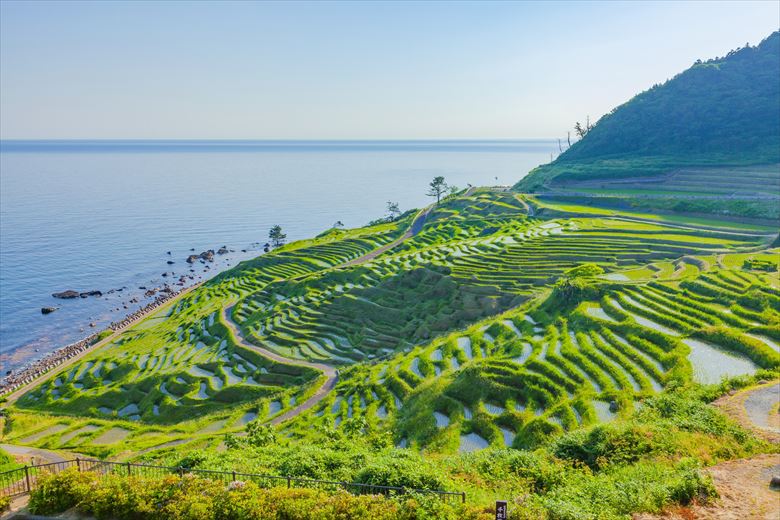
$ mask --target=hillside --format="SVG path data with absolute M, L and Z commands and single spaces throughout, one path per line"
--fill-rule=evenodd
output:
M 552 163 L 538 167 L 514 186 L 518 191 L 587 197 L 597 195 L 605 199 L 599 202 L 669 210 L 686 209 L 690 212 L 731 214 L 757 218 L 778 219 L 780 192 L 780 44 L 780 32 L 775 32 L 757 46 L 738 49 L 724 57 L 697 63 L 675 77 L 636 96 L 600 119 L 584 138 L 575 143 Z M 679 203 L 681 198 L 698 199 L 685 208 Z M 737 199 L 718 204 L 726 196 Z
M 556 204 L 511 192 L 470 190 L 422 213 L 391 222 L 350 230 L 336 230 L 288 245 L 225 272 L 126 331 L 118 339 L 40 380 L 13 403 L 2 442 L 180 467 L 210 469 L 467 492 L 469 508 L 485 508 L 495 499 L 527 496 L 532 518 L 544 518 L 565 503 L 571 518 L 587 517 L 599 509 L 603 518 L 622 518 L 630 511 L 651 511 L 712 493 L 697 465 L 763 452 L 769 448 L 704 404 L 733 387 L 776 376 L 780 363 L 777 249 L 770 249 L 775 229 L 713 220 L 682 221 L 660 215 Z M 635 453 L 613 457 L 612 443 L 633 445 L 635 437 L 652 438 Z M 485 518 L 457 507 L 439 518 Z M 615 493 L 599 501 L 583 498 L 607 488 Z M 696 443 L 695 460 L 674 463 Z M 645 490 L 626 499 L 618 489 Z M 387 251 L 384 247 L 400 237 L 404 240 Z

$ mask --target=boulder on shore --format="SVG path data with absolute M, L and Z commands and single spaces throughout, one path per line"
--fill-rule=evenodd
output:
M 56 298 L 63 299 L 72 299 L 80 297 L 80 293 L 76 291 L 72 290 L 65 290 L 67 291 L 53 293 L 52 296 Z
M 41 313 L 44 315 L 49 314 L 59 309 L 55 307 L 42 307 L 41 309 Z

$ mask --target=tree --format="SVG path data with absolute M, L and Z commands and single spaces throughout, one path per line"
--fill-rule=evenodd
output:
M 584 138 L 587 134 L 593 127 L 589 121 L 589 116 L 587 116 L 585 125 L 583 126 L 580 122 L 576 122 L 574 128 L 576 133 L 580 138 Z
M 398 202 L 394 202 L 388 201 L 387 204 L 387 211 L 388 217 L 387 217 L 389 221 L 394 221 L 401 213 Z
M 287 235 L 283 233 L 280 225 L 275 225 L 270 229 L 269 233 L 269 237 L 271 240 L 274 247 L 278 247 L 284 244 L 286 239 Z
M 333 224 L 333 228 L 339 229 L 337 228 L 343 228 L 344 226 L 343 222 L 339 220 Z
M 460 190 L 461 189 L 454 185 L 449 185 L 448 188 L 449 195 L 453 195 L 460 191 Z
M 448 187 L 443 176 L 436 176 L 429 185 L 429 191 L 427 192 L 427 196 L 436 197 L 438 206 L 440 201 L 441 195 L 447 191 Z

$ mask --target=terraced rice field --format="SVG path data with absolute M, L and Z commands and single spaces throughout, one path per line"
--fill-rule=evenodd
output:
M 308 415 L 287 426 L 294 435 L 306 436 L 312 421 L 326 427 L 360 415 L 370 423 L 393 425 L 398 442 L 453 451 L 468 451 L 489 445 L 525 447 L 540 437 L 610 419 L 641 405 L 641 400 L 663 389 L 668 382 L 692 379 L 705 383 L 717 383 L 724 377 L 752 373 L 761 367 L 780 366 L 780 353 L 768 343 L 751 339 L 760 332 L 776 336 L 780 311 L 777 276 L 733 270 L 714 270 L 684 281 L 670 280 L 608 285 L 601 298 L 582 301 L 570 313 L 556 314 L 543 303 L 477 323 L 462 332 L 452 334 L 385 361 L 360 364 L 347 369 L 332 398 Z M 735 347 L 732 339 L 750 347 Z
M 556 433 L 621 416 L 673 381 L 717 382 L 726 377 L 780 365 L 780 285 L 777 273 L 746 269 L 745 259 L 777 261 L 778 250 L 766 249 L 773 237 L 759 231 L 680 226 L 660 219 L 655 223 L 607 215 L 569 216 L 562 210 L 547 218 L 532 216 L 534 202 L 512 193 L 477 192 L 470 196 L 451 199 L 429 213 L 421 231 L 396 247 L 358 265 L 343 265 L 397 239 L 410 225 L 412 219 L 349 231 L 333 231 L 286 247 L 228 270 L 112 343 L 53 375 L 16 402 L 18 425 L 11 438 L 23 443 L 52 447 L 77 446 L 85 452 L 163 449 L 181 443 L 217 447 L 225 431 L 238 431 L 252 420 L 269 421 L 305 402 L 323 383 L 322 373 L 295 360 L 340 366 L 338 383 L 320 402 L 280 425 L 286 435 L 302 439 L 360 420 L 392 431 L 397 444 L 449 452 L 469 451 L 490 445 L 524 447 Z M 596 263 L 605 273 L 588 281 L 589 290 L 571 297 L 555 286 L 572 267 Z M 230 317 L 260 350 L 242 347 L 223 320 L 223 309 L 233 307 Z M 262 349 L 284 357 L 275 361 L 262 354 Z
M 754 196 L 758 193 L 766 197 L 780 197 L 780 164 L 779 165 L 763 166 L 693 168 L 682 168 L 663 175 L 651 177 L 646 176 L 611 179 L 598 179 L 583 181 L 565 181 L 558 178 L 555 185 L 574 191 L 590 188 L 596 188 L 600 191 L 614 191 L 651 190 L 656 193 L 695 195 Z

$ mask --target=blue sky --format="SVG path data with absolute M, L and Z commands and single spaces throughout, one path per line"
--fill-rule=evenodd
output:
M 595 119 L 637 93 L 680 72 L 698 58 L 721 56 L 734 47 L 757 43 L 780 26 L 780 2 L 497 2 L 298 3 L 202 2 L 0 2 L 0 138 L 362 139 L 519 138 L 564 136 L 575 120 Z

